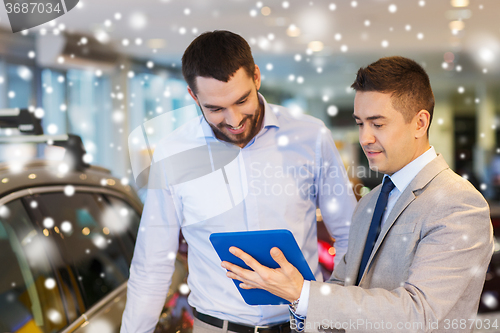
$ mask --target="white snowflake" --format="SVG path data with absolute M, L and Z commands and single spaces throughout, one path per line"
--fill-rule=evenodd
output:
M 52 278 L 47 278 L 46 280 L 45 278 L 44 284 L 45 288 L 49 289 L 49 290 L 53 289 L 56 285 L 56 281 Z
M 66 233 L 70 233 L 71 232 L 73 228 L 71 222 L 67 221 L 63 221 L 61 224 L 61 230 Z
M 75 187 L 71 185 L 66 185 L 64 188 L 64 194 L 69 197 L 74 195 L 75 191 Z
M 48 229 L 52 228 L 54 225 L 54 220 L 50 217 L 46 217 L 43 221 L 43 226 Z
M 57 125 L 53 124 L 49 124 L 47 128 L 48 133 L 53 135 L 57 133 L 58 129 Z
M 190 291 L 190 289 L 188 285 L 184 283 L 179 286 L 179 292 L 183 295 L 187 295 Z
M 320 287 L 320 291 L 322 295 L 326 295 L 325 296 L 330 294 L 331 292 L 331 286 L 328 285 L 328 284 L 324 284 Z
M 6 206 L 2 205 L 1 207 L 0 205 L 0 217 L 3 218 L 8 218 L 10 215 L 10 211 Z
M 487 307 L 490 309 L 496 309 L 498 306 L 498 299 L 496 295 L 491 292 L 486 292 L 482 295 L 481 300 L 481 302 Z
M 64 163 L 60 163 L 58 166 L 58 172 L 62 174 L 64 174 L 68 172 L 69 171 L 69 167 L 68 164 Z
M 288 145 L 289 144 L 289 140 L 288 136 L 284 135 L 282 135 L 278 137 L 278 141 L 277 142 L 278 146 L 279 146 L 283 147 Z
M 47 316 L 49 319 L 51 321 L 56 324 L 60 324 L 61 323 L 63 318 L 62 317 L 61 313 L 54 309 L 49 309 L 47 312 Z
M 329 116 L 333 117 L 337 115 L 338 113 L 338 107 L 334 105 L 330 105 L 327 109 L 327 112 Z

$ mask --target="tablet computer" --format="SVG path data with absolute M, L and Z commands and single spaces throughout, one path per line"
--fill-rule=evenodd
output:
M 283 253 L 288 261 L 299 270 L 305 280 L 316 280 L 296 241 L 292 233 L 288 230 L 282 229 L 276 230 L 267 230 L 235 232 L 214 233 L 210 235 L 210 240 L 214 248 L 222 261 L 227 261 L 247 269 L 251 269 L 240 259 L 229 252 L 229 248 L 234 245 L 250 255 L 263 265 L 272 268 L 279 268 L 279 266 L 270 255 L 270 250 L 274 247 L 278 247 Z M 233 280 L 241 295 L 247 304 L 252 305 L 268 305 L 291 304 L 286 300 L 272 294 L 267 291 L 260 289 L 241 289 L 238 285 L 242 282 L 238 280 Z

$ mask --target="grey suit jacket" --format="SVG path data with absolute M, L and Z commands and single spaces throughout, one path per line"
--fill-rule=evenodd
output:
M 453 172 L 439 154 L 435 159 L 425 166 L 402 193 L 383 226 L 359 286 L 355 285 L 362 255 L 372 216 L 381 186 L 376 188 L 361 199 L 354 213 L 350 231 L 348 251 L 341 263 L 336 267 L 328 283 L 311 282 L 311 286 L 305 327 L 307 331 L 382 332 L 470 332 L 471 323 L 476 314 L 487 268 L 493 252 L 493 236 L 488 204 L 479 192 L 467 181 Z

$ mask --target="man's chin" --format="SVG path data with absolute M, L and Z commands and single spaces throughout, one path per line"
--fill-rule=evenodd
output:
M 222 131 L 223 135 L 226 137 L 228 142 L 234 144 L 240 144 L 244 143 L 248 139 L 248 135 L 246 132 L 236 135 L 233 134 L 228 132 L 229 131 Z
M 381 170 L 379 165 L 375 163 L 373 163 L 369 161 L 369 166 L 370 170 L 375 172 L 378 173 L 383 173 L 383 170 Z

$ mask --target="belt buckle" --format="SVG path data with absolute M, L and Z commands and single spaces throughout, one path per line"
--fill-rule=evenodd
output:
M 259 329 L 267 329 L 271 327 L 267 325 L 268 326 L 255 326 L 254 329 L 254 333 L 259 333 Z

